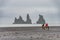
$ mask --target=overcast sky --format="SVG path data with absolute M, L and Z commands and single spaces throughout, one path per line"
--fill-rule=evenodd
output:
M 43 15 L 43 16 L 46 21 L 46 22 L 51 24 L 52 22 L 52 24 L 56 23 L 60 23 L 59 19 L 60 20 L 59 16 L 60 17 L 59 9 L 59 5 L 58 7 L 60 1 L 59 0 L 55 1 L 57 0 L 53 1 L 55 0 L 0 0 L 0 24 L 12 24 L 14 22 L 14 18 L 17 17 L 17 18 L 21 15 L 22 16 L 24 20 L 26 20 L 26 16 L 28 12 L 30 16 L 30 18 L 31 18 L 33 23 L 36 23 L 37 19 L 38 21 L 38 16 L 39 14 Z M 57 4 L 58 4 L 58 5 L 57 6 Z

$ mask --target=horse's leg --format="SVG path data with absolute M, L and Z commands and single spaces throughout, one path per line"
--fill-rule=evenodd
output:
M 45 30 L 45 27 L 42 28 Z
M 45 27 L 43 25 L 42 28 L 43 29 L 45 30 Z
M 49 25 L 48 27 L 45 28 L 49 30 Z
M 49 31 L 49 27 L 48 25 L 48 29 Z
M 45 28 L 45 29 L 49 29 L 47 25 Z

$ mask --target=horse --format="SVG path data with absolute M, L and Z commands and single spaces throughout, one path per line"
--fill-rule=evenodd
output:
M 43 24 L 42 27 L 42 29 L 46 30 L 47 28 L 49 31 L 49 27 L 48 24 Z

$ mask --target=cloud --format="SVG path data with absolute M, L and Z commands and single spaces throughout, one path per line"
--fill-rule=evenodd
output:
M 25 7 L 29 6 L 27 7 L 36 6 L 54 6 L 53 2 L 50 0 L 1 0 L 1 4 L 0 2 L 1 6 L 2 6 L 2 5 L 11 7 L 12 6 L 17 7 L 15 6 L 19 7 L 21 6 Z
M 0 16 L 4 17 L 8 17 L 10 18 L 14 17 L 12 18 L 17 17 L 20 15 L 24 16 L 25 15 L 26 17 L 26 14 L 34 15 L 37 14 L 35 15 L 40 14 L 44 15 L 51 14 L 57 14 L 57 9 L 52 7 L 53 8 L 41 7 L 16 7 L 18 8 L 14 7 L 8 8 L 10 7 L 6 8 L 1 8 L 2 12 L 1 14 L 4 14 Z M 24 18 L 25 20 L 25 17 Z
M 9 14 L 14 13 L 19 14 L 26 13 L 24 14 L 29 13 L 36 12 L 37 10 L 37 12 L 50 13 L 50 12 L 53 13 L 57 13 L 58 12 L 57 8 L 51 7 L 47 8 L 49 7 L 13 7 L 9 8 L 3 8 L 1 9 L 5 12 L 3 13 L 11 13 Z

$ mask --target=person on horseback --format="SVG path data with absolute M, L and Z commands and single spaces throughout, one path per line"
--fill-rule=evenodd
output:
M 49 27 L 47 22 L 46 24 L 43 24 L 42 27 L 44 30 L 48 28 L 49 31 Z
M 48 27 L 48 23 L 47 24 L 46 22 L 45 27 Z
M 49 27 L 47 22 L 45 25 L 45 28 L 48 28 L 49 31 Z

